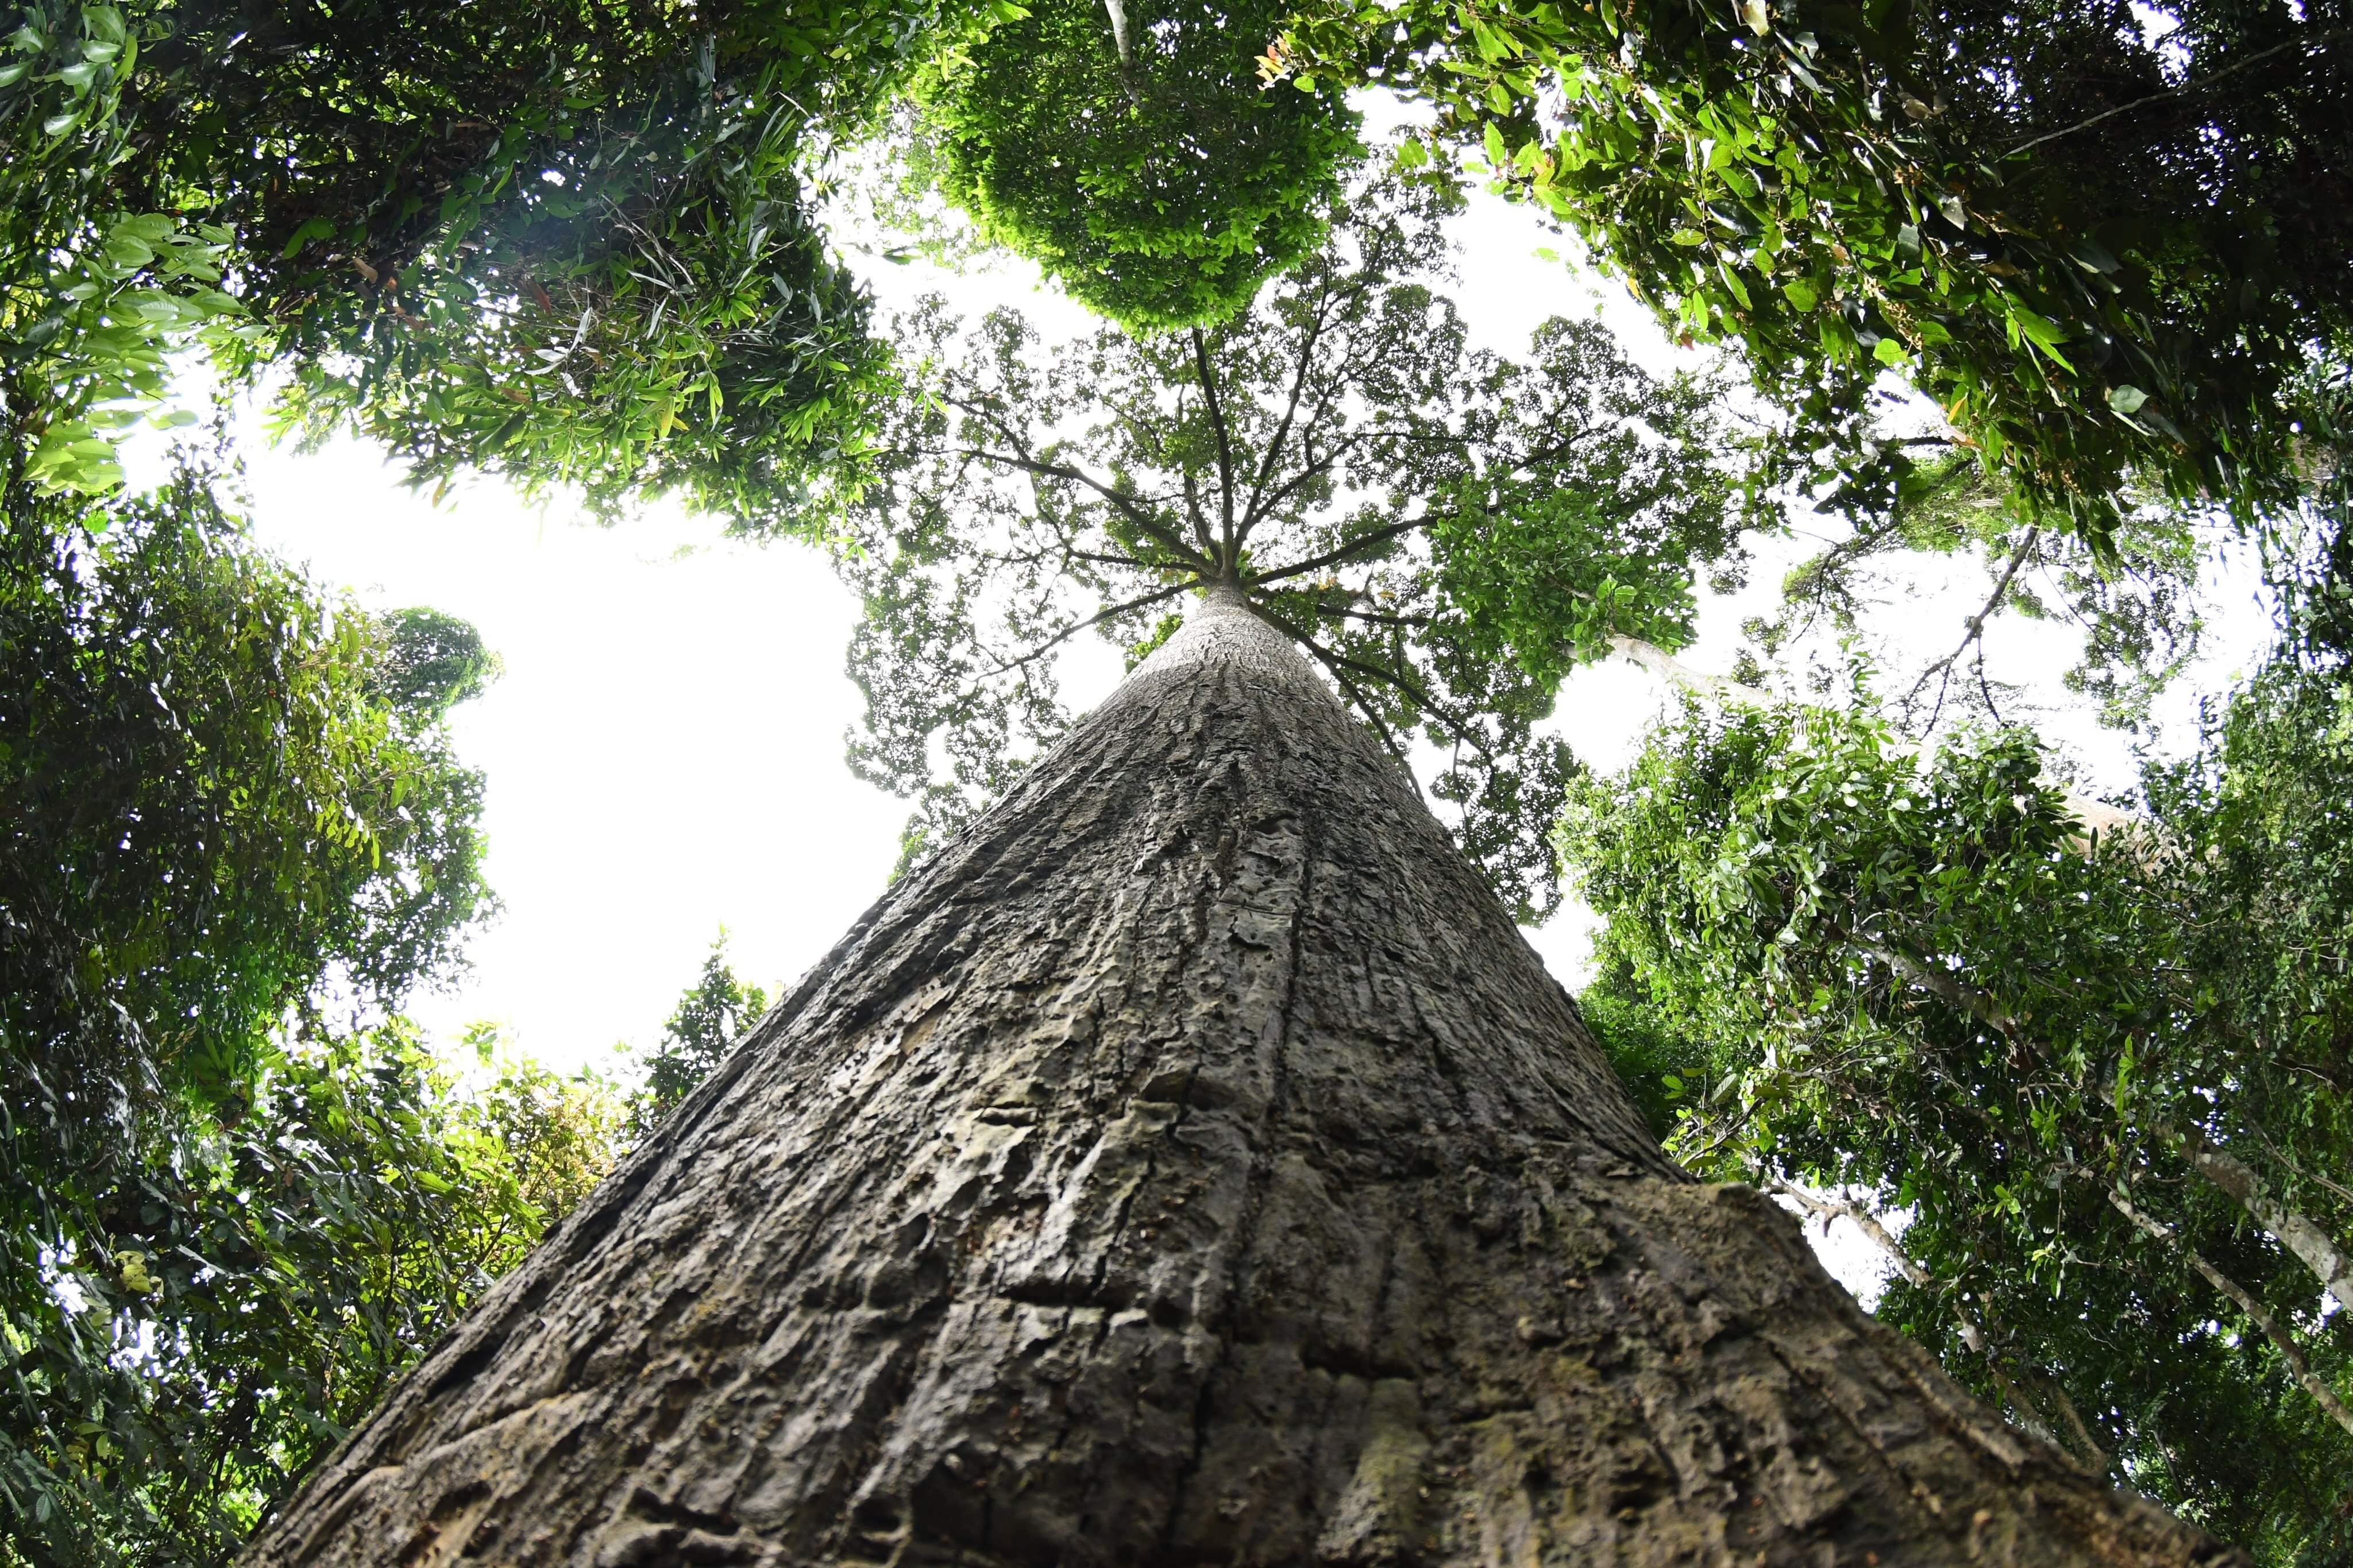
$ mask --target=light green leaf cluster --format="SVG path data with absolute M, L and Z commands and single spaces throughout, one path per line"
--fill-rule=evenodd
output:
M 2147 774 L 2153 821 L 2095 837 L 2070 815 L 2032 736 L 2018 730 L 1965 732 L 1923 757 L 1864 710 L 1766 706 L 1717 715 L 1692 708 L 1621 775 L 1580 785 L 1562 833 L 1564 855 L 1605 925 L 1591 1014 L 1676 1152 L 1711 1176 L 1856 1192 L 1906 1216 L 1905 1268 L 1882 1310 L 2029 1426 L 2278 1563 L 2322 1561 L 2343 1542 L 2333 1498 L 2353 1439 L 2306 1391 L 2314 1376 L 2345 1387 L 2353 1366 L 2320 1325 L 2324 1279 L 2280 1232 L 2277 1205 L 2337 1237 L 2353 1236 L 2347 1022 L 2353 1010 L 2353 847 L 2342 783 L 2353 773 L 2344 673 L 2284 657 L 2233 696 L 2200 758 Z M 2260 1214 L 2210 1174 L 2217 1149 L 2248 1171 L 2276 1208 Z M 2249 1291 L 2268 1325 L 2209 1288 L 2207 1269 Z
M 1262 91 L 1255 62 L 1286 16 L 1283 5 L 1217 5 L 1192 0 L 1141 0 L 1130 8 L 1124 49 L 1102 5 L 1091 0 L 1039 0 L 933 68 L 919 94 L 937 137 L 942 190 L 976 217 L 985 236 L 1035 259 L 1084 305 L 1138 331 L 1211 325 L 1241 310 L 1267 278 L 1303 260 L 1317 245 L 1345 169 L 1357 158 L 1356 118 L 1335 89 Z

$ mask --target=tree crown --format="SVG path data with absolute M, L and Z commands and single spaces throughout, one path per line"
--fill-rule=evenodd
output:
M 851 655 L 870 710 L 852 759 L 866 775 L 923 798 L 913 836 L 919 844 L 1005 787 L 1029 750 L 1062 727 L 1053 655 L 1074 637 L 1096 631 L 1139 658 L 1173 627 L 1185 594 L 1228 582 L 1314 660 L 1402 765 L 1419 739 L 1440 750 L 1435 794 L 1460 807 L 1463 842 L 1513 902 L 1530 911 L 1550 906 L 1551 853 L 1545 837 L 1570 765 L 1564 747 L 1537 731 L 1564 672 L 1628 634 L 1672 645 L 1688 635 L 1693 570 L 1732 552 L 1744 512 L 1736 454 L 1705 379 L 1647 375 L 1591 323 L 1549 322 L 1525 363 L 1471 348 L 1454 307 L 1431 287 L 1449 274 L 1441 190 L 1389 183 L 1354 197 L 1326 246 L 1230 322 L 1140 338 L 1109 330 L 1048 360 L 1018 317 L 991 315 L 967 339 L 936 304 L 906 324 L 921 363 L 881 443 L 881 479 L 838 554 L 868 608 Z

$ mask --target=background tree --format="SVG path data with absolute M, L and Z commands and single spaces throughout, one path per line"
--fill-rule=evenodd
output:
M 178 1158 L 124 1171 L 100 1201 L 104 1250 L 86 1237 L 50 1270 L 58 1289 L 78 1302 L 63 1329 L 124 1373 L 78 1412 L 48 1408 L 21 1456 L 43 1463 L 52 1511 L 23 1508 L 13 1533 L 19 1562 L 223 1565 L 413 1363 L 605 1174 L 617 1152 L 622 1110 L 610 1089 L 590 1079 L 562 1079 L 522 1058 L 493 1062 L 485 1081 L 465 1086 L 431 1058 L 402 1019 L 370 1029 L 287 1040 L 261 1076 L 249 1116 L 185 1145 Z M 54 1357 L 18 1366 L 19 1386 L 58 1370 Z
M 736 1047 L 766 1011 L 767 994 L 759 987 L 740 983 L 725 959 L 726 935 L 723 930 L 704 962 L 699 979 L 681 995 L 646 1068 L 645 1078 L 628 1103 L 631 1138 L 640 1141 L 651 1135 Z
M 1270 58 L 1268 71 L 1310 84 L 1373 79 L 1438 106 L 1437 146 L 1473 150 L 1502 180 L 1568 224 L 1677 331 L 1739 344 L 1758 381 L 1824 437 L 1836 435 L 1883 367 L 1900 370 L 1936 401 L 1978 457 L 2048 518 L 2099 533 L 2126 476 L 2144 472 L 2176 499 L 2222 498 L 2246 516 L 2293 500 L 2294 386 L 2315 344 L 2345 341 L 2352 296 L 2342 194 L 2353 171 L 2342 7 L 2185 3 L 2155 13 L 2122 5 L 1704 5 L 1679 0 L 1591 6 L 1430 4 L 1314 6 Z M 1900 484 L 1910 459 L 1887 450 L 1882 478 Z
M 1463 843 L 1517 909 L 1548 910 L 1554 894 L 1549 833 L 1568 765 L 1561 742 L 1538 731 L 1561 676 L 1626 634 L 1672 646 L 1687 636 L 1694 571 L 1732 556 L 1746 505 L 1737 450 L 1706 380 L 1651 378 L 1624 358 L 1597 326 L 1556 321 L 1539 331 L 1527 363 L 1470 350 L 1454 308 L 1431 288 L 1449 275 L 1440 194 L 1391 184 L 1357 198 L 1324 248 L 1229 323 L 1142 339 L 1110 331 L 1047 362 L 1018 317 L 992 315 L 968 341 L 937 307 L 909 323 L 923 358 L 878 448 L 880 481 L 853 518 L 839 560 L 868 607 L 850 658 L 870 708 L 852 761 L 864 775 L 923 801 L 909 836 L 911 855 L 1006 788 L 1033 750 L 1064 728 L 1052 658 L 1070 639 L 1093 631 L 1141 657 L 1176 624 L 1172 611 L 1189 587 L 1229 581 L 1325 670 L 1401 767 L 1419 741 L 1437 749 L 1435 794 L 1458 808 Z
M 2236 532 L 2210 509 L 2182 509 L 2143 492 L 2126 491 L 2112 527 L 2099 542 L 2028 521 L 1966 454 L 1953 454 L 1920 466 L 1901 494 L 1829 518 L 1822 547 L 1787 572 L 1777 608 L 1747 622 L 1742 676 L 1752 681 L 1826 639 L 1865 640 L 1864 614 L 1900 584 L 1917 585 L 1926 572 L 1946 577 L 1952 563 L 1975 556 L 1988 590 L 1943 649 L 1887 686 L 1891 717 L 1907 732 L 1922 736 L 1954 716 L 1997 722 L 2017 711 L 2012 700 L 2025 697 L 1988 675 L 1987 656 L 2004 616 L 2055 622 L 2080 634 L 2079 658 L 2061 677 L 2061 689 L 2090 700 L 2100 724 L 2123 730 L 2146 730 L 2157 701 L 2192 664 L 2205 647 L 2211 580 Z
M 480 695 L 501 674 L 501 662 L 470 623 L 430 607 L 413 606 L 379 616 L 383 657 L 380 686 L 387 700 L 402 710 L 441 717 L 456 705 Z
M 919 94 L 935 140 L 942 190 L 976 217 L 984 235 L 1033 258 L 1089 308 L 1136 330 L 1212 325 L 1241 310 L 1269 275 L 1292 267 L 1317 248 L 1345 168 L 1357 157 L 1356 119 L 1336 92 L 1266 94 L 1255 76 L 1254 58 L 1286 14 L 1280 5 L 1219 5 L 1199 1 L 1045 0 L 968 47 L 949 52 L 928 72 Z
M 2345 1550 L 2342 1477 L 2353 1449 L 2342 1311 L 2353 1283 L 2341 1238 L 2353 1235 L 2353 1128 L 2343 1118 L 2352 895 L 2344 805 L 2348 697 L 2343 664 L 2301 653 L 2295 637 L 2221 710 L 2198 756 L 2145 775 L 2150 821 L 2093 837 L 2046 779 L 2043 751 L 2021 730 L 1965 732 L 1926 756 L 1895 742 L 1869 707 L 1690 711 L 1621 777 L 1584 786 L 1563 843 L 1606 927 L 1592 1016 L 1688 1163 L 1785 1188 L 1821 1216 L 1883 1207 L 1909 1213 L 1883 1316 L 1940 1352 L 1951 1370 L 2075 1452 L 2281 1563 L 2328 1562 Z
M 206 471 L 189 466 L 155 494 L 111 502 L 37 500 L 20 466 L 0 552 L 0 1115 L 5 1122 L 0 1304 L 14 1353 L 0 1468 L 14 1527 L 65 1558 L 100 1529 L 109 1481 L 74 1461 L 71 1446 L 134 1418 L 143 1397 L 136 1367 L 113 1341 L 111 1313 L 78 1314 L 58 1291 L 58 1271 L 96 1269 L 120 1281 L 116 1236 L 135 1224 L 111 1195 L 204 1164 L 203 1138 L 231 1133 L 256 1114 L 280 1022 L 312 997 L 380 1010 L 452 969 L 462 935 L 491 908 L 480 871 L 480 779 L 452 757 L 434 703 L 401 707 L 387 692 L 381 628 L 253 551 Z

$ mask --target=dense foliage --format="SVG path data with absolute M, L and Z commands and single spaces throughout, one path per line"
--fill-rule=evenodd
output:
M 114 444 L 120 431 L 164 400 L 167 353 L 200 337 L 219 352 L 235 349 L 243 309 L 217 288 L 229 235 L 216 226 L 188 226 L 174 215 L 130 208 L 112 182 L 131 150 L 118 106 L 140 56 L 136 28 L 119 7 L 63 0 L 37 0 L 18 9 L 22 26 L 0 42 L 0 420 L 12 453 L 22 454 L 24 479 L 43 490 L 87 493 L 107 490 L 122 480 Z
M 968 338 L 937 308 L 908 323 L 927 353 L 917 392 L 897 408 L 879 449 L 883 481 L 852 519 L 840 565 L 867 603 L 850 662 L 869 698 L 869 724 L 852 756 L 865 775 L 923 800 L 910 838 L 918 846 L 1006 787 L 1032 749 L 1064 726 L 1052 659 L 1069 639 L 1095 631 L 1138 657 L 1173 628 L 1188 590 L 1229 581 L 1318 663 L 1404 766 L 1419 733 L 1440 752 L 1435 794 L 1460 807 L 1463 842 L 1513 902 L 1545 908 L 1554 887 L 1546 835 L 1567 773 L 1564 751 L 1538 730 L 1561 675 L 1625 634 L 1672 644 L 1685 634 L 1694 565 L 1729 552 L 1740 516 L 1740 480 L 1707 383 L 1646 375 L 1590 323 L 1548 323 L 1525 363 L 1471 350 L 1453 306 L 1430 288 L 1447 275 L 1440 195 L 1396 187 L 1360 197 L 1324 248 L 1227 324 L 1140 340 L 1112 331 L 1049 356 L 1018 317 L 993 314 Z
M 475 467 L 506 473 L 526 487 L 577 485 L 601 512 L 640 492 L 673 490 L 756 531 L 811 526 L 839 487 L 855 485 L 861 433 L 886 383 L 887 350 L 866 333 L 867 300 L 815 225 L 808 185 L 829 139 L 857 130 L 923 58 L 974 26 L 981 9 L 786 5 L 754 0 L 689 9 L 606 0 L 509 0 L 462 5 L 407 0 L 257 10 L 231 0 L 157 0 L 110 8 L 43 2 L 9 42 L 0 112 L 21 163 L 1 177 L 8 344 L 21 372 L 6 393 L 18 428 L 69 426 L 50 467 L 86 488 L 110 481 L 108 442 L 63 397 L 79 375 L 104 403 L 122 390 L 160 393 L 160 345 L 207 330 L 221 366 L 244 377 L 288 366 L 282 417 L 313 434 L 350 426 L 380 439 L 427 482 Z M 235 299 L 209 286 L 227 266 Z
M 1948 1367 L 2076 1454 L 2280 1563 L 2337 1562 L 2347 1549 L 2344 1478 L 2353 1471 L 2353 1347 L 2344 1338 L 2353 1271 L 2337 1237 L 2353 1237 L 2353 1125 L 2344 1111 L 2353 1068 L 2353 692 L 2344 665 L 2281 657 L 2231 697 L 2194 760 L 2147 773 L 2148 823 L 2091 836 L 2047 780 L 2041 746 L 2018 729 L 1966 731 L 1925 755 L 1894 737 L 1868 706 L 1691 710 L 1620 777 L 1582 786 L 1563 842 L 1587 895 L 1607 920 L 1590 1012 L 1681 1157 L 1708 1174 L 1784 1185 L 1827 1216 L 1841 1188 L 1910 1217 L 1883 1315 L 1943 1354 Z
M 1356 155 L 1356 119 L 1336 92 L 1265 94 L 1255 75 L 1254 58 L 1288 12 L 1282 4 L 1213 5 L 1198 0 L 1141 0 L 1131 9 L 1117 0 L 1038 0 L 1025 15 L 946 58 L 932 74 L 922 96 L 937 137 L 942 190 L 976 217 L 985 235 L 1038 259 L 1076 300 L 1135 330 L 1214 325 L 1246 305 L 1268 274 L 1294 265 L 1316 248 L 1344 165 Z
M 480 1086 L 459 1086 L 398 1021 L 352 1037 L 290 1042 L 261 1076 L 249 1114 L 181 1141 L 172 1156 L 123 1171 L 96 1198 L 91 1228 L 52 1255 L 44 1275 L 59 1303 L 38 1336 L 14 1330 L 7 1488 L 15 1550 L 24 1563 L 222 1563 L 405 1370 L 601 1175 L 613 1158 L 620 1109 L 609 1090 L 514 1061 Z
M 459 932 L 488 908 L 479 872 L 480 776 L 457 763 L 438 726 L 440 697 L 429 689 L 385 690 L 389 658 L 376 625 L 252 550 L 207 474 L 190 468 L 157 492 L 114 504 L 30 509 L 0 539 L 0 784 L 8 805 L 0 851 L 0 900 L 7 911 L 4 1027 L 15 1080 L 26 1092 L 16 1139 L 69 1141 L 74 1125 L 135 1110 L 165 1092 L 234 1097 L 281 1010 L 331 971 L 363 1001 L 387 1002 L 448 967 Z
M 1267 66 L 1322 92 L 1331 80 L 1378 81 L 1436 104 L 1435 148 L 1476 150 L 1498 178 L 1576 228 L 1600 259 L 1686 335 L 1738 343 L 1758 379 L 1823 439 L 1849 440 L 1870 379 L 1893 367 L 1936 400 L 1962 439 L 2049 519 L 2098 533 L 2126 478 L 2146 472 L 2179 499 L 2214 495 L 2249 513 L 2293 495 L 2294 386 L 2316 342 L 2344 340 L 2352 321 L 2353 80 L 2343 6 L 2192 0 L 2159 10 L 2114 4 L 1820 5 L 1778 0 L 1609 0 L 1598 4 L 1341 1 L 1310 6 Z M 1883 449 L 1879 482 L 1900 486 L 1910 461 L 1894 447 Z
M 396 708 L 439 718 L 458 704 L 480 695 L 501 674 L 501 662 L 470 623 L 427 606 L 412 606 L 379 617 L 381 650 L 377 690 Z
M 0 1112 L 6 1132 L 0 1181 L 0 1305 L 12 1353 L 0 1445 L 0 1484 L 10 1518 L 54 1560 L 69 1561 L 108 1532 L 166 1528 L 120 1491 L 126 1462 L 146 1476 L 183 1450 L 153 1456 L 138 1433 L 153 1392 L 139 1363 L 171 1348 L 151 1331 L 127 1350 L 113 1314 L 74 1310 L 66 1274 L 99 1269 L 118 1306 L 148 1292 L 124 1283 L 121 1250 L 160 1258 L 153 1228 L 227 1224 L 201 1213 L 233 1148 L 206 1142 L 255 1124 L 288 1012 L 317 997 L 378 1010 L 451 968 L 462 932 L 490 907 L 480 875 L 480 778 L 450 755 L 434 689 L 389 693 L 384 628 L 254 552 L 206 473 L 190 467 L 155 493 L 109 503 L 37 497 L 20 478 L 0 548 Z M 271 1143 L 248 1156 L 280 1163 L 300 1153 Z

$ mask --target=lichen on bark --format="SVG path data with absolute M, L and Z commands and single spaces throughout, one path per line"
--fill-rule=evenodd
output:
M 419 1368 L 248 1554 L 248 1564 L 895 1564 L 2206 1563 L 2235 1556 L 2000 1422 L 1826 1279 L 1790 1220 L 1751 1189 L 1697 1184 L 1661 1153 L 1565 994 L 1400 775 L 1287 644 L 1222 591 L 992 812 L 889 891 L 681 1111 Z

